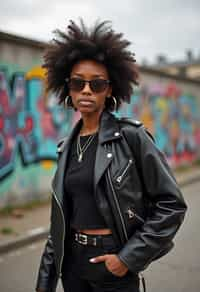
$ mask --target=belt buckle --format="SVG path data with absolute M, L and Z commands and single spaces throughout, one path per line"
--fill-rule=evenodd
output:
M 80 243 L 84 245 L 87 245 L 88 241 L 87 239 L 87 235 L 83 234 L 79 234 L 78 236 L 79 240 Z

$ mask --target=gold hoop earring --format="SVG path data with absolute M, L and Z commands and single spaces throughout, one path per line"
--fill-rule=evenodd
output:
M 67 96 L 64 101 L 64 107 L 67 108 L 73 108 L 73 105 L 72 101 L 71 96 Z

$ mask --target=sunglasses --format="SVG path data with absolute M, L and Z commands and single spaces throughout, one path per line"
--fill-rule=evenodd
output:
M 68 84 L 69 88 L 74 91 L 79 92 L 83 90 L 85 86 L 86 83 L 89 83 L 90 88 L 93 92 L 98 93 L 103 92 L 107 87 L 109 83 L 110 85 L 110 80 L 106 80 L 98 78 L 99 79 L 86 80 L 79 78 L 75 78 L 75 77 L 73 78 L 66 78 L 65 80 Z

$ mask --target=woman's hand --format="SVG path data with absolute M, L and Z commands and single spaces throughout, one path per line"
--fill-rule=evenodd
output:
M 120 277 L 124 276 L 127 272 L 128 271 L 128 267 L 122 262 L 116 254 L 106 254 L 101 256 L 100 256 L 90 259 L 91 264 L 92 263 L 95 263 L 104 262 L 106 267 L 110 272 L 119 277 Z

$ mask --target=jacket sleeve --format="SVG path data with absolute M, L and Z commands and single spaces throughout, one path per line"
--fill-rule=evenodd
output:
M 53 243 L 51 237 L 51 229 L 50 227 L 50 232 L 47 240 L 45 246 L 41 259 L 40 264 L 37 280 L 36 288 L 36 292 L 39 289 L 43 290 L 46 292 L 53 292 L 56 290 L 57 280 L 56 269 L 54 259 L 54 252 Z M 52 210 L 51 213 L 52 215 Z
M 142 227 L 133 234 L 118 254 L 119 258 L 126 264 L 131 271 L 136 272 L 143 271 L 152 261 L 156 256 L 162 252 L 163 248 L 171 243 L 184 218 L 187 207 L 179 188 L 170 168 L 167 163 L 164 154 L 157 148 L 152 140 L 143 127 L 141 127 L 136 130 L 135 135 L 130 129 L 126 134 L 126 138 L 136 160 L 136 164 L 142 181 L 144 186 L 144 195 L 147 196 L 151 204 L 152 209 L 150 215 L 146 219 Z

